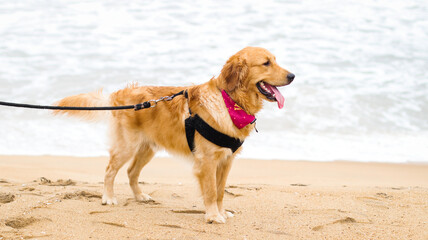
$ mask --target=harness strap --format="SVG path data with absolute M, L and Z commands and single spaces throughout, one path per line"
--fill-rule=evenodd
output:
M 230 148 L 233 153 L 244 143 L 240 139 L 231 137 L 218 131 L 212 127 L 196 114 L 193 116 L 188 117 L 185 121 L 185 126 L 186 136 L 189 148 L 193 152 L 195 147 L 194 140 L 195 131 L 196 131 L 209 141 L 221 147 Z

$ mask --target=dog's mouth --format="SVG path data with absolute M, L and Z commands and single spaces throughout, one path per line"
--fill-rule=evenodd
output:
M 283 108 L 285 99 L 277 88 L 277 86 L 274 86 L 267 83 L 263 81 L 259 81 L 256 85 L 258 89 L 268 100 L 275 101 L 278 103 L 278 108 L 282 109 Z

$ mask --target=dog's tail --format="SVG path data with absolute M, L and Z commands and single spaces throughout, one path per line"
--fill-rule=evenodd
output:
M 95 92 L 81 94 L 67 97 L 53 104 L 56 106 L 83 107 L 98 107 L 109 106 L 110 102 L 109 97 L 103 94 L 102 89 Z M 100 111 L 78 110 L 55 110 L 54 113 L 55 115 L 64 114 L 71 116 L 77 117 L 85 120 L 92 121 L 97 121 L 104 120 L 108 119 L 110 115 L 110 111 Z

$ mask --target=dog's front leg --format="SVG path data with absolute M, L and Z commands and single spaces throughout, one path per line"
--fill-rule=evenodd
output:
M 231 168 L 232 162 L 234 158 L 234 156 L 230 156 L 223 161 L 218 164 L 217 169 L 216 175 L 217 187 L 217 203 L 220 214 L 225 218 L 230 218 L 234 216 L 233 213 L 229 212 L 224 209 L 223 202 L 223 197 L 224 197 L 226 181 Z
M 218 159 L 207 158 L 196 158 L 194 168 L 195 174 L 198 179 L 203 197 L 206 211 L 205 216 L 206 222 L 211 223 L 225 223 L 225 218 L 220 214 L 217 203 L 217 195 L 216 172 L 218 163 Z

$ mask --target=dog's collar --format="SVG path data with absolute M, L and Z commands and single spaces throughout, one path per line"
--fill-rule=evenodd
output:
M 238 105 L 228 94 L 225 90 L 222 90 L 221 93 L 224 101 L 227 108 L 232 121 L 237 128 L 241 129 L 251 123 L 254 123 L 256 120 L 255 116 L 249 114 Z

